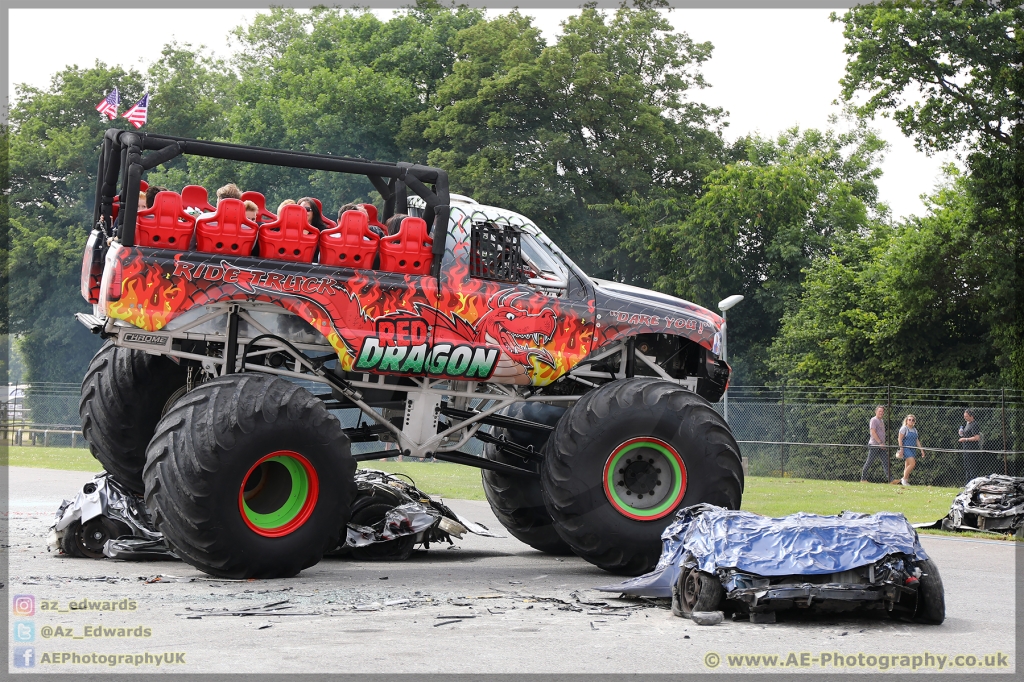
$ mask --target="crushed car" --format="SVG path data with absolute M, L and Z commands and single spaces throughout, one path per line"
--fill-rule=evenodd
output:
M 924 524 L 916 527 L 936 527 L 949 531 L 977 531 L 1004 534 L 1013 534 L 1024 538 L 1024 477 L 1015 477 L 993 474 L 972 479 L 954 499 L 947 516 L 932 524 Z
M 923 623 L 942 624 L 945 615 L 944 590 L 937 566 L 926 554 L 913 527 L 902 514 L 884 511 L 871 515 L 846 511 L 834 517 L 804 513 L 775 518 L 703 504 L 680 509 L 675 520 L 663 533 L 663 553 L 656 569 L 649 574 L 597 589 L 647 597 L 671 597 L 673 613 L 686 618 L 697 612 L 722 610 L 755 623 L 776 622 L 776 612 L 791 610 L 822 612 L 872 611 L 888 613 L 891 617 Z
M 459 515 L 447 506 L 416 487 L 412 480 L 403 480 L 404 474 L 392 474 L 372 469 L 359 469 L 355 474 L 357 493 L 352 509 L 352 515 L 342 534 L 343 542 L 330 554 L 349 555 L 358 560 L 405 560 L 418 544 L 428 549 L 431 543 L 452 542 L 468 533 L 497 538 L 505 537 Z M 108 472 L 102 472 L 84 486 L 72 500 L 62 500 L 47 540 L 49 549 L 74 557 L 137 560 L 178 557 L 154 525 L 141 495 L 133 493 Z

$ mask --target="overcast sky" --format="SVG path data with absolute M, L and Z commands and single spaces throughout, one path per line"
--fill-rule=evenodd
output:
M 678 9 L 668 13 L 671 23 L 697 41 L 711 41 L 715 49 L 703 71 L 711 86 L 694 97 L 729 111 L 726 135 L 730 140 L 754 130 L 770 136 L 792 126 L 825 128 L 829 115 L 840 111 L 832 102 L 839 96 L 839 84 L 846 59 L 841 25 L 829 22 L 830 9 Z M 92 66 L 96 60 L 143 70 L 159 57 L 162 46 L 173 40 L 206 46 L 221 57 L 229 57 L 234 47 L 227 34 L 233 27 L 251 21 L 259 10 L 136 9 L 132 10 L 10 9 L 9 62 L 10 96 L 15 97 L 14 84 L 25 83 L 44 89 L 54 73 L 68 65 Z M 918 195 L 931 191 L 940 178 L 941 164 L 953 159 L 950 155 L 929 157 L 917 151 L 890 120 L 878 118 L 874 125 L 890 144 L 879 185 L 882 200 L 888 203 L 896 217 L 924 212 Z M 560 22 L 574 10 L 522 10 L 534 18 L 550 43 L 557 36 Z M 145 40 L 105 40 L 113 23 L 138 26 Z M 46 41 L 39 40 L 39 26 L 46 26 Z M 383 18 L 390 12 L 377 11 Z

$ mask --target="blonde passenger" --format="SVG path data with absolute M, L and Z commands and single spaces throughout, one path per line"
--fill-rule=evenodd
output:
M 259 208 L 254 202 L 250 200 L 246 200 L 244 203 L 246 218 L 251 221 L 255 222 L 257 218 L 259 212 Z
M 279 204 L 277 210 L 277 214 L 281 214 L 280 213 L 284 206 L 296 204 L 296 201 L 291 199 L 286 199 Z

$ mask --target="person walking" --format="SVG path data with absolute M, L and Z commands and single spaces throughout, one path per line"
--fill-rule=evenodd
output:
M 916 466 L 916 460 L 919 455 L 914 453 L 914 447 L 918 450 L 920 458 L 924 460 L 925 454 L 916 426 L 916 417 L 911 414 L 905 417 L 898 436 L 899 447 L 896 458 L 905 460 L 904 472 L 901 480 L 892 483 L 909 486 L 909 476 Z
M 875 409 L 874 415 L 869 422 L 869 432 L 868 455 L 862 468 L 861 483 L 867 483 L 867 474 L 873 460 L 877 458 L 882 463 L 884 471 L 884 481 L 890 481 L 890 466 L 888 453 L 886 448 L 884 417 L 884 406 L 879 405 Z
M 979 475 L 979 456 L 977 451 L 981 449 L 981 432 L 973 413 L 972 409 L 965 409 L 964 414 L 965 425 L 959 428 L 959 439 L 963 452 L 963 460 L 966 479 L 965 485 Z

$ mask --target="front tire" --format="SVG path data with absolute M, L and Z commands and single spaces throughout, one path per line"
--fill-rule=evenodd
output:
M 572 555 L 571 547 L 558 535 L 552 524 L 551 516 L 545 506 L 539 480 L 487 470 L 481 470 L 484 492 L 492 511 L 501 524 L 517 539 L 539 551 L 554 555 Z M 552 426 L 556 425 L 565 412 L 564 408 L 538 403 L 515 403 L 499 414 Z M 539 454 L 549 439 L 549 433 L 535 431 L 498 428 L 494 433 L 522 446 L 532 446 Z M 540 463 L 505 454 L 493 444 L 486 444 L 483 453 L 486 459 L 539 472 Z
M 355 494 L 354 471 L 349 442 L 336 418 L 329 414 L 323 403 L 298 385 L 276 377 L 254 374 L 237 374 L 214 379 L 193 390 L 175 404 L 160 421 L 148 451 L 144 472 L 145 499 L 154 521 L 171 549 L 188 563 L 211 575 L 233 579 L 290 577 L 320 561 L 325 551 L 337 546 Z
M 580 557 L 610 572 L 636 576 L 654 569 L 661 552 L 660 534 L 671 521 L 678 508 L 705 502 L 731 509 L 739 509 L 744 485 L 739 449 L 725 421 L 707 401 L 675 383 L 653 378 L 632 378 L 610 382 L 588 393 L 566 412 L 549 441 L 542 471 L 543 496 L 557 532 Z
M 681 617 L 690 618 L 694 612 L 704 612 L 718 610 L 723 598 L 723 588 L 716 576 L 694 569 L 682 569 L 677 581 L 672 590 L 672 602 L 671 606 L 673 614 Z
M 107 471 L 134 492 L 141 493 L 144 489 L 142 474 L 146 461 L 146 450 L 157 424 L 172 398 L 186 385 L 188 370 L 165 357 L 148 354 L 142 351 L 118 347 L 108 341 L 92 359 L 83 381 L 79 407 L 83 434 L 93 455 Z

